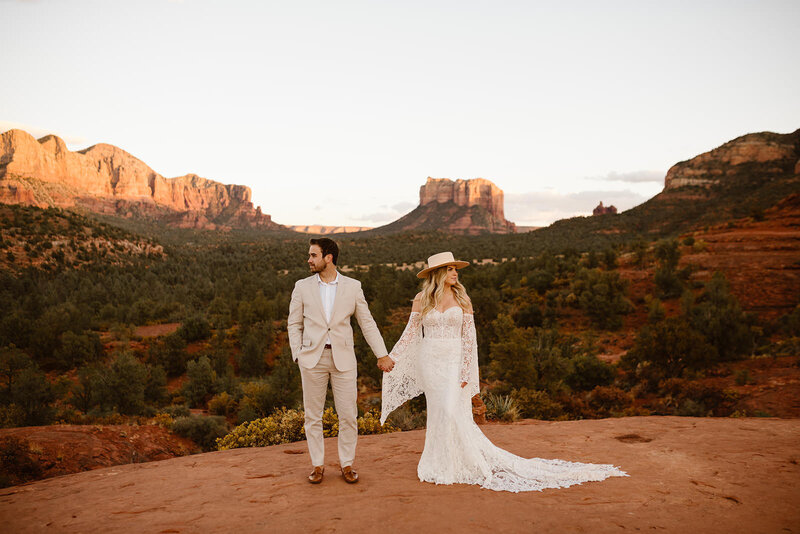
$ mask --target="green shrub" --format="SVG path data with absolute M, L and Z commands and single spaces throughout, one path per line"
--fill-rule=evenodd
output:
M 226 392 L 223 391 L 210 399 L 208 403 L 208 409 L 211 414 L 225 416 L 230 416 L 236 411 L 237 404 L 234 398 Z
M 605 386 L 610 384 L 613 380 L 616 373 L 615 367 L 599 359 L 596 355 L 583 353 L 576 356 L 572 359 L 572 369 L 565 379 L 568 386 L 574 390 L 590 390 L 597 386 Z
M 617 329 L 622 326 L 622 315 L 631 312 L 634 307 L 626 297 L 627 283 L 614 271 L 601 271 L 597 269 L 583 269 L 577 273 L 570 287 L 571 291 L 577 296 L 578 304 L 595 326 L 605 329 Z
M 587 401 L 589 405 L 599 417 L 606 417 L 618 414 L 631 403 L 632 399 L 630 394 L 619 388 L 615 387 L 610 387 L 598 386 L 587 394 Z
M 392 412 L 387 419 L 387 423 L 404 431 L 419 429 L 425 427 L 426 423 L 426 412 L 415 412 L 406 404 L 405 404 Z
M 642 326 L 632 348 L 620 359 L 620 366 L 633 373 L 636 378 L 646 382 L 652 387 L 664 378 L 679 377 L 686 371 L 705 369 L 718 359 L 716 349 L 706 341 L 703 335 L 696 331 L 684 317 L 672 317 L 655 324 Z
M 706 339 L 716 350 L 721 361 L 733 360 L 752 353 L 755 347 L 756 339 L 754 328 L 754 318 L 743 312 L 737 301 L 730 292 L 728 284 L 721 272 L 715 272 L 710 281 L 705 284 L 704 290 L 688 312 L 689 319 L 693 327 L 703 335 Z
M 0 487 L 5 487 L 22 483 L 41 477 L 42 471 L 40 464 L 31 457 L 31 452 L 28 443 L 13 436 L 9 436 L 0 440 Z
M 171 430 L 179 435 L 190 439 L 202 447 L 204 451 L 214 450 L 218 439 L 221 438 L 227 434 L 227 425 L 224 417 L 216 416 L 190 416 L 188 417 L 180 417 L 174 420 Z
M 520 411 L 514 398 L 508 395 L 504 396 L 489 392 L 486 396 L 482 397 L 487 410 L 486 414 L 488 419 L 510 422 L 517 421 L 520 417 Z
M 713 415 L 726 417 L 733 413 L 739 396 L 733 391 L 723 389 L 697 381 L 677 378 L 664 380 L 659 386 L 661 394 L 667 407 L 671 407 L 676 415 L 697 416 Z
M 167 414 L 173 418 L 186 417 L 190 416 L 191 413 L 188 405 L 182 404 L 174 404 L 163 408 L 162 412 Z
M 283 408 L 269 416 L 244 423 L 234 428 L 229 434 L 217 440 L 217 446 L 218 450 L 246 447 L 260 447 L 305 440 L 304 419 L 304 412 L 296 410 Z M 382 428 L 379 423 L 379 417 L 377 413 L 371 411 L 358 419 L 359 434 L 369 434 L 393 432 L 400 430 L 387 422 Z M 338 418 L 332 408 L 327 408 L 323 414 L 323 437 L 332 437 L 338 435 Z
M 189 401 L 190 405 L 195 407 L 203 405 L 207 399 L 211 397 L 214 393 L 217 380 L 216 372 L 212 369 L 210 361 L 205 355 L 196 360 L 187 362 L 187 380 L 183 385 L 181 389 L 182 395 Z
M 755 383 L 750 374 L 749 370 L 745 369 L 739 369 L 735 374 L 735 383 L 740 386 Z
M 145 403 L 144 395 L 147 384 L 147 368 L 131 354 L 126 351 L 118 354 L 111 364 L 107 374 L 107 389 L 106 393 L 112 405 L 122 414 L 139 414 L 144 413 Z
M 190 317 L 181 325 L 177 331 L 177 335 L 183 338 L 187 343 L 191 343 L 197 341 L 208 338 L 211 334 L 211 329 L 210 324 L 204 316 L 199 315 L 195 315 Z
M 525 388 L 513 391 L 511 395 L 519 409 L 520 415 L 525 418 L 532 418 L 544 420 L 554 420 L 563 416 L 563 406 L 558 402 L 552 399 L 548 393 L 544 391 L 538 391 Z

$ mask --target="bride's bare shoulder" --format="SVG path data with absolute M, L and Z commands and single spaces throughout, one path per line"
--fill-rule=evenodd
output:
M 463 309 L 466 314 L 474 314 L 473 307 L 471 300 L 469 296 L 465 295 L 466 302 L 467 304 Z
M 412 306 L 412 312 L 421 312 L 422 308 L 422 292 L 420 292 L 415 295 Z

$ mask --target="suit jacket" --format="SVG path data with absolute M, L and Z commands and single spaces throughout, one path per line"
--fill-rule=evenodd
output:
M 376 357 L 386 356 L 388 352 L 375 322 L 371 315 L 359 281 L 345 276 L 340 273 L 330 323 L 326 319 L 316 275 L 297 281 L 291 297 L 288 320 L 288 329 L 289 341 L 293 360 L 306 368 L 313 368 L 320 359 L 324 348 L 326 336 L 330 336 L 334 363 L 338 371 L 347 371 L 355 368 L 357 364 L 354 348 L 353 333 L 350 321 L 351 316 L 355 315 L 366 340 Z

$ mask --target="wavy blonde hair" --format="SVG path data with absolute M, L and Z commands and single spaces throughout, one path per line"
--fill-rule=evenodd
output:
M 443 266 L 432 271 L 425 280 L 421 292 L 421 300 L 420 304 L 422 309 L 421 316 L 425 315 L 440 304 L 444 295 L 445 281 L 447 274 L 447 266 Z M 460 282 L 456 282 L 452 287 L 455 299 L 460 307 L 465 311 L 469 309 L 471 305 L 464 286 Z

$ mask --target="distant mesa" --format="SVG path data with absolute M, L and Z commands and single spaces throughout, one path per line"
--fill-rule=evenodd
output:
M 360 232 L 369 230 L 373 227 L 351 226 L 335 226 L 313 225 L 288 225 L 287 228 L 296 232 L 311 234 L 323 235 Z
M 414 210 L 396 221 L 384 226 L 376 228 L 372 232 L 381 234 L 417 230 L 424 231 L 439 230 L 450 233 L 472 235 L 486 233 L 495 233 L 504 234 L 516 232 L 516 225 L 504 218 L 504 206 L 503 191 L 491 181 L 482 178 L 453 180 L 445 178 L 436 178 L 428 177 L 425 184 L 420 187 L 420 203 Z
M 593 211 L 593 215 L 595 216 L 609 214 L 617 214 L 617 209 L 614 205 L 604 206 L 601 200 L 599 204 Z
M 12 129 L 0 135 L 0 202 L 33 205 L 40 207 L 81 207 L 93 212 L 118 216 L 154 219 L 172 226 L 211 229 L 239 227 L 262 228 L 283 228 L 251 203 L 251 188 L 241 185 L 227 185 L 191 174 L 174 178 L 165 178 L 124 150 L 108 144 L 98 144 L 77 152 L 68 151 L 64 141 L 57 136 L 47 135 L 37 140 L 22 130 Z
M 725 182 L 726 178 L 747 175 L 758 175 L 764 177 L 792 174 L 800 174 L 800 129 L 788 134 L 781 134 L 770 132 L 751 133 L 732 140 L 708 152 L 699 155 L 689 160 L 677 163 L 667 171 L 664 191 L 689 186 L 696 186 L 706 188 Z

